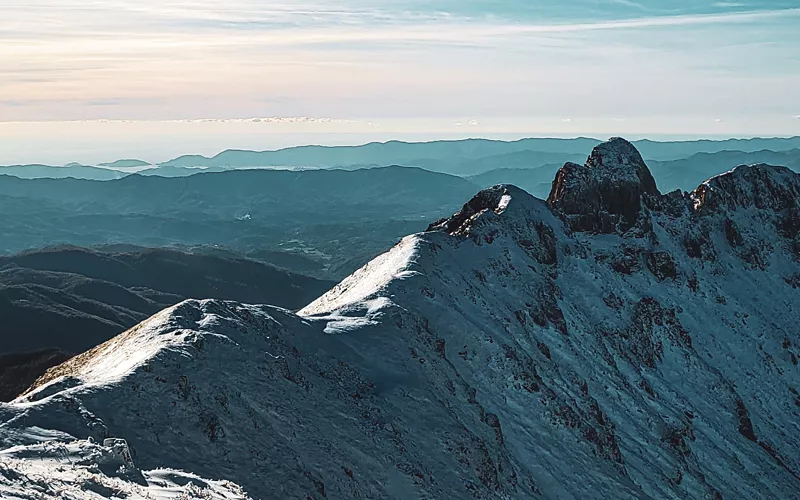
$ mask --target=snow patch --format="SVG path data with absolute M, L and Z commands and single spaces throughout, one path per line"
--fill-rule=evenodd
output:
M 330 291 L 297 313 L 302 316 L 310 316 L 330 314 L 337 310 L 363 302 L 378 295 L 388 284 L 395 280 L 403 280 L 414 276 L 419 273 L 411 269 L 418 254 L 420 243 L 418 235 L 412 235 L 404 238 L 388 252 L 376 258 L 337 285 Z

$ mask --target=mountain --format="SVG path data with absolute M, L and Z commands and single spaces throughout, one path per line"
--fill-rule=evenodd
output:
M 538 168 L 504 168 L 492 170 L 476 175 L 466 177 L 471 182 L 483 188 L 487 188 L 500 184 L 512 184 L 523 189 L 536 197 L 545 198 L 548 194 L 550 190 L 553 177 L 559 168 L 559 165 L 544 165 Z
M 723 151 L 715 153 L 698 153 L 688 158 L 665 162 L 650 161 L 649 164 L 660 186 L 665 192 L 676 189 L 687 190 L 708 178 L 725 172 L 738 165 L 748 165 L 760 163 L 764 163 L 789 167 L 795 171 L 800 171 L 800 148 L 786 151 L 778 151 L 764 150 L 751 152 L 735 151 Z
M 441 206 L 441 195 L 444 191 L 446 200 L 474 189 L 474 185 L 458 177 L 412 168 L 390 167 L 352 171 L 334 170 L 291 171 L 281 170 L 244 170 L 196 175 L 175 179 L 132 175 L 113 182 L 90 182 L 71 179 L 65 180 L 42 179 L 36 181 L 0 178 L 0 193 L 9 197 L 42 200 L 85 211 L 93 205 L 102 205 L 106 213 L 154 213 L 197 212 L 234 217 L 249 213 L 254 217 L 261 214 L 291 214 L 299 217 L 322 210 L 327 217 L 336 217 L 338 213 L 358 219 L 370 212 L 398 209 L 402 213 L 423 214 Z
M 81 352 L 107 339 L 162 309 L 188 298 L 219 298 L 251 303 L 269 303 L 292 309 L 299 309 L 335 284 L 293 273 L 258 261 L 185 252 L 171 249 L 144 249 L 128 252 L 108 252 L 76 247 L 54 247 L 0 258 L 0 294 L 4 299 L 4 332 L 27 332 L 5 340 L 2 352 L 33 350 L 45 347 L 57 347 L 70 352 Z M 71 327 L 68 322 L 84 320 L 98 327 Z M 81 332 L 81 334 L 64 335 L 64 332 Z
M 708 180 L 691 193 L 662 195 L 641 156 L 628 141 L 614 139 L 595 148 L 585 164 L 569 163 L 559 170 L 546 202 L 508 184 L 481 191 L 456 213 L 403 240 L 296 314 L 280 308 L 214 300 L 188 301 L 161 312 L 122 335 L 49 371 L 22 397 L 0 409 L 0 439 L 7 461 L 0 485 L 15 494 L 38 475 L 73 484 L 79 480 L 131 489 L 130 481 L 104 475 L 86 449 L 105 457 L 119 444 L 129 477 L 137 473 L 143 493 L 159 486 L 151 472 L 165 466 L 212 480 L 230 479 L 256 498 L 791 498 L 800 478 L 797 315 L 800 299 L 800 175 L 781 167 L 747 165 Z M 78 464 L 68 477 L 59 476 L 53 459 L 59 449 Z M 123 438 L 104 448 L 86 439 Z
M 644 157 L 652 160 L 665 161 L 683 158 L 699 153 L 712 153 L 728 151 L 756 152 L 765 150 L 780 151 L 786 151 L 800 148 L 800 137 L 790 137 L 788 138 L 759 138 L 712 140 L 678 141 L 662 142 L 647 140 L 635 141 L 635 145 Z
M 299 309 L 335 284 L 300 275 L 259 262 L 238 258 L 228 258 L 163 249 L 139 249 L 134 251 L 113 253 L 74 247 L 61 247 L 34 251 L 0 259 L 0 315 L 3 319 L 0 355 L 14 354 L 0 364 L 0 401 L 7 401 L 20 393 L 50 366 L 61 362 L 63 353 L 79 353 L 115 336 L 161 310 L 189 298 L 213 297 L 252 303 L 269 303 L 292 309 Z M 24 377 L 17 372 L 23 366 L 30 375 Z M 50 349 L 42 355 L 41 349 L 58 348 L 57 357 Z M 2 366 L 16 371 L 2 374 Z
M 290 166 L 342 167 L 357 165 L 367 166 L 372 165 L 380 166 L 393 164 L 414 165 L 420 161 L 443 161 L 472 160 L 490 156 L 526 151 L 534 151 L 544 155 L 551 153 L 580 153 L 600 142 L 589 138 L 563 139 L 532 138 L 511 142 L 482 139 L 422 142 L 415 143 L 396 141 L 373 143 L 357 146 L 301 146 L 272 151 L 255 151 L 227 150 L 211 158 L 195 155 L 184 156 L 165 162 L 162 166 L 190 167 L 194 166 L 217 167 Z
M 800 171 L 800 148 L 786 151 L 778 151 L 764 150 L 751 152 L 735 151 L 722 151 L 714 153 L 698 153 L 683 159 L 663 162 L 655 161 L 648 161 L 651 172 L 663 192 L 668 192 L 676 189 L 690 190 L 707 179 L 730 170 L 736 166 L 763 163 L 788 167 L 795 171 Z M 488 187 L 498 184 L 513 184 L 538 197 L 545 198 L 550 189 L 552 178 L 558 169 L 558 165 L 546 165 L 536 168 L 501 168 L 465 177 L 470 181 L 482 187 Z
M 477 190 L 477 186 L 462 178 L 413 168 L 387 167 L 354 171 L 332 170 L 296 171 L 248 170 L 202 174 L 179 178 L 133 175 L 114 181 L 98 182 L 69 179 L 24 180 L 0 175 L 0 210 L 4 215 L 0 220 L 0 253 L 10 253 L 57 244 L 88 246 L 110 243 L 132 244 L 151 247 L 182 246 L 218 246 L 244 254 L 256 251 L 286 252 L 316 260 L 337 279 L 347 275 L 408 233 L 423 230 L 431 219 L 455 209 Z
M 581 154 L 554 153 L 547 153 L 525 150 L 464 161 L 430 160 L 416 160 L 408 163 L 409 165 L 421 167 L 429 170 L 463 176 L 470 178 L 492 171 L 501 170 L 507 171 L 512 170 L 538 170 L 544 167 L 552 168 L 553 173 L 557 170 L 559 166 L 568 161 L 577 161 Z M 548 178 L 552 179 L 552 172 Z
M 95 180 L 108 180 L 119 179 L 128 174 L 112 170 L 76 164 L 72 164 L 63 167 L 59 167 L 36 164 L 26 165 L 0 166 L 0 175 L 4 175 L 13 176 L 24 179 L 63 179 L 67 178 Z
M 161 165 L 157 167 L 144 170 L 137 172 L 139 175 L 148 176 L 171 177 L 186 177 L 202 173 L 214 173 L 227 171 L 227 169 L 223 167 L 211 167 L 207 168 L 193 167 L 177 167 L 165 165 Z
M 417 166 L 448 173 L 471 175 L 497 168 L 511 168 L 523 165 L 489 161 L 489 166 L 474 165 L 480 158 L 518 154 L 541 158 L 532 160 L 530 164 L 536 166 L 547 163 L 574 161 L 574 155 L 579 155 L 598 144 L 600 140 L 589 138 L 563 139 L 530 138 L 514 141 L 505 141 L 474 139 L 414 143 L 394 141 L 353 146 L 303 146 L 270 151 L 227 150 L 211 158 L 198 155 L 185 155 L 160 165 L 172 167 L 280 167 L 295 166 L 325 168 L 338 167 L 400 165 Z M 700 152 L 711 153 L 728 150 L 751 152 L 767 149 L 778 151 L 800 148 L 800 137 L 786 138 L 765 138 L 661 142 L 646 140 L 634 142 L 646 158 L 662 161 L 684 158 Z
M 9 353 L 0 353 L 0 401 L 11 401 L 24 391 L 50 368 L 59 365 L 73 356 L 55 348 L 45 348 L 34 351 Z
M 147 167 L 151 166 L 151 163 L 144 161 L 136 159 L 122 159 L 107 163 L 100 163 L 99 166 L 113 169 L 120 168 L 125 168 L 129 169 L 132 168 Z

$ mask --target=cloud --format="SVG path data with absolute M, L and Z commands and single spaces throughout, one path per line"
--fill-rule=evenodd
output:
M 609 0 L 611 3 L 628 7 L 631 7 L 642 10 L 646 10 L 646 7 L 639 3 L 629 0 Z
M 478 126 L 482 125 L 482 122 L 476 119 L 473 119 L 468 122 L 469 127 L 470 126 Z
M 178 123 L 187 124 L 212 124 L 216 123 L 223 124 L 331 124 L 335 125 L 346 124 L 362 124 L 369 127 L 377 127 L 380 125 L 371 121 L 363 121 L 323 117 L 265 117 L 261 118 L 212 118 L 190 119 L 141 120 L 131 119 L 98 119 L 76 120 L 59 120 L 58 123 L 113 124 L 174 124 Z M 0 123 L 15 123 L 12 121 L 0 120 Z M 0 101 L 0 105 L 8 104 L 4 101 Z M 27 123 L 36 123 L 36 121 L 30 121 Z
M 249 117 L 259 123 L 273 116 L 440 117 L 451 126 L 466 110 L 488 120 L 497 116 L 546 116 L 551 123 L 569 115 L 585 125 L 584 113 L 596 116 L 691 113 L 699 106 L 700 121 L 725 112 L 721 97 L 710 90 L 721 75 L 730 83 L 728 100 L 754 107 L 793 107 L 799 102 L 790 94 L 800 71 L 784 61 L 796 55 L 799 44 L 794 35 L 800 9 L 690 14 L 688 10 L 666 12 L 643 0 L 590 0 L 600 5 L 615 3 L 631 8 L 585 9 L 586 0 L 542 3 L 466 1 L 462 2 L 409 0 L 377 3 L 364 0 L 344 0 L 334 8 L 317 0 L 266 2 L 262 0 L 194 0 L 186 2 L 99 0 L 32 0 L 4 5 L 0 42 L 0 116 L 0 120 L 127 118 L 145 120 L 210 117 Z M 592 74 L 590 86 L 581 82 Z M 478 126 L 462 120 L 459 126 Z
M 257 117 L 246 119 L 226 119 L 225 122 L 235 123 L 236 122 L 269 123 L 340 123 L 357 123 L 353 120 L 324 117 L 308 117 L 302 116 L 294 117 L 288 116 L 290 117 Z M 201 120 L 188 120 L 189 122 L 196 121 L 206 122 L 210 119 L 205 119 Z
M 576 32 L 600 30 L 611 30 L 662 27 L 669 27 L 733 23 L 767 19 L 785 16 L 795 17 L 800 15 L 800 7 L 784 9 L 737 12 L 717 14 L 682 15 L 648 17 L 636 19 L 604 21 L 588 23 L 532 25 L 509 26 L 507 29 L 517 32 Z

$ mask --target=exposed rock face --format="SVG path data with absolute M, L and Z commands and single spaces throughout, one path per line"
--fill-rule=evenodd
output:
M 279 308 L 214 301 L 190 301 L 155 316 L 137 328 L 53 370 L 27 396 L 0 408 L 0 443 L 28 445 L 43 433 L 50 439 L 125 437 L 138 468 L 179 467 L 207 478 L 234 480 L 256 498 L 793 498 L 800 484 L 800 372 L 799 287 L 800 265 L 796 255 L 799 176 L 766 166 L 742 167 L 707 182 L 692 194 L 659 194 L 639 155 L 623 140 L 614 140 L 596 149 L 585 166 L 565 165 L 547 203 L 509 185 L 482 191 L 456 215 L 402 241 L 295 315 Z
M 568 162 L 557 174 L 547 201 L 553 209 L 565 215 L 569 225 L 574 231 L 606 233 L 619 232 L 623 234 L 638 224 L 648 197 L 658 197 L 659 193 L 655 181 L 639 153 L 632 144 L 622 138 L 615 138 L 596 147 L 584 166 Z
M 779 211 L 796 208 L 800 194 L 800 184 L 797 179 L 798 175 L 787 168 L 759 164 L 750 166 L 739 166 L 727 173 L 710 179 L 692 192 L 692 198 L 695 202 L 695 209 L 716 212 L 722 210 L 734 210 L 738 208 L 752 208 Z

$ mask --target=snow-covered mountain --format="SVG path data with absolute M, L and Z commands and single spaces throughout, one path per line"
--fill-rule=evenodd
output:
M 284 309 L 210 300 L 185 302 L 162 312 L 124 334 L 48 372 L 28 393 L 0 409 L 0 456 L 0 496 L 16 494 L 55 477 L 74 498 L 100 498 L 116 488 L 134 497 L 168 497 L 184 486 L 191 495 L 241 496 L 233 482 L 255 498 L 800 498 L 800 329 L 800 175 L 782 167 L 742 166 L 706 182 L 690 194 L 661 194 L 635 147 L 619 138 L 596 147 L 585 165 L 568 163 L 558 172 L 547 202 L 509 185 L 481 191 L 456 214 L 433 224 L 427 232 L 409 236 L 295 315 Z M 61 498 L 43 486 L 31 498 Z

